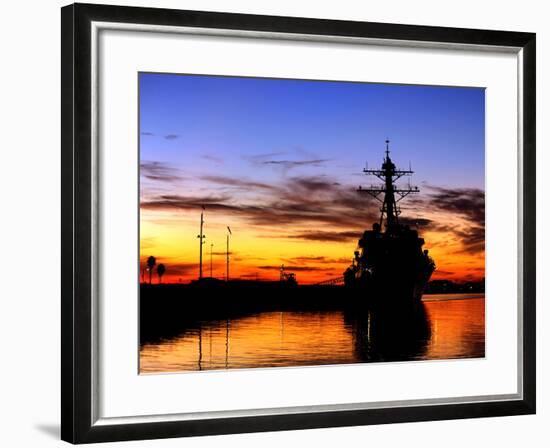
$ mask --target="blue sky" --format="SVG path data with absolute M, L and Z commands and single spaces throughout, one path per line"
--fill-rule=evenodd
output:
M 323 160 L 322 166 L 295 165 L 292 171 L 304 174 L 323 171 L 342 181 L 361 182 L 357 175 L 367 160 L 371 166 L 381 162 L 385 138 L 390 138 L 393 158 L 398 165 L 407 166 L 410 160 L 416 173 L 414 181 L 443 186 L 466 186 L 484 188 L 484 89 L 445 87 L 393 85 L 359 83 L 157 74 L 140 74 L 140 110 L 141 160 L 156 160 L 180 166 L 184 169 L 217 172 L 215 164 L 209 163 L 216 159 L 223 160 L 233 175 L 250 175 L 250 160 L 267 154 L 272 161 L 294 161 Z M 264 169 L 261 177 L 273 180 L 280 172 Z

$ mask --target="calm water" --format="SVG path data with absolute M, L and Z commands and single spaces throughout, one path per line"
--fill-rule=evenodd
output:
M 406 360 L 420 360 L 485 357 L 485 302 L 483 294 L 457 294 L 453 295 L 424 295 L 424 307 L 414 316 L 399 317 L 394 315 L 381 315 L 368 312 L 361 316 L 351 315 L 341 311 L 307 312 L 269 312 L 233 319 L 200 322 L 195 328 L 183 329 L 178 336 L 152 343 L 144 343 L 140 349 L 140 368 L 142 373 L 207 370 L 214 369 L 318 365 Z

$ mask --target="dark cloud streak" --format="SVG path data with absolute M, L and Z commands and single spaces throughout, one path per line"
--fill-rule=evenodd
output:
M 485 241 L 485 194 L 483 190 L 475 188 L 447 188 L 428 185 L 426 187 L 429 191 L 427 199 L 415 198 L 412 202 L 415 207 L 421 210 L 433 210 L 457 216 L 463 219 L 466 223 L 443 223 L 421 218 L 421 226 L 429 230 L 438 232 L 449 233 L 459 240 L 463 248 L 462 252 L 470 254 L 476 254 L 484 251 Z
M 232 186 L 245 189 L 259 189 L 269 193 L 264 201 L 256 199 L 254 204 L 237 203 L 234 195 L 222 194 L 214 196 L 192 197 L 177 195 L 162 195 L 142 202 L 141 207 L 145 209 L 173 209 L 192 210 L 205 205 L 207 209 L 223 211 L 240 216 L 253 225 L 273 227 L 283 227 L 287 225 L 312 225 L 316 228 L 327 225 L 339 228 L 342 232 L 355 229 L 363 222 L 368 223 L 372 219 L 377 219 L 377 214 L 372 213 L 369 208 L 370 198 L 360 197 L 352 187 L 337 185 L 329 178 L 321 177 L 291 178 L 283 185 L 273 186 L 259 182 L 220 176 L 208 176 L 203 179 L 225 186 Z M 343 236 L 331 236 L 326 233 L 329 238 L 343 238 Z
M 335 242 L 341 242 L 359 239 L 363 231 L 346 231 L 340 232 L 318 231 L 311 231 L 288 236 L 290 238 L 299 239 L 312 241 Z
M 289 170 L 293 168 L 304 166 L 311 166 L 320 167 L 325 165 L 323 164 L 327 162 L 331 159 L 315 159 L 311 160 L 301 160 L 297 161 L 287 160 L 267 160 L 262 162 L 262 164 L 267 165 L 272 165 L 280 167 L 284 170 Z
M 189 210 L 200 209 L 203 205 L 208 210 L 225 212 L 246 220 L 249 224 L 277 229 L 298 228 L 308 226 L 308 231 L 298 230 L 285 237 L 305 241 L 350 242 L 359 238 L 363 230 L 379 219 L 379 210 L 373 199 L 358 194 L 353 186 L 340 185 L 328 176 L 308 176 L 287 178 L 283 184 L 268 184 L 260 181 L 215 175 L 201 177 L 205 181 L 227 189 L 222 194 L 198 196 L 162 195 L 143 201 L 141 205 L 143 209 L 167 210 L 172 209 Z M 461 242 L 464 253 L 475 254 L 484 250 L 485 232 L 485 199 L 483 190 L 469 188 L 455 189 L 429 186 L 426 197 L 413 199 L 407 208 L 421 215 L 414 219 L 410 213 L 400 218 L 401 223 L 425 230 L 450 234 Z M 457 222 L 440 222 L 421 216 L 436 211 L 462 218 Z M 148 173 L 149 178 L 162 177 L 168 181 L 173 173 L 162 172 L 162 167 L 153 164 Z M 253 198 L 253 203 L 246 203 L 247 196 L 231 190 L 260 192 L 260 198 Z
M 468 219 L 474 224 L 481 225 L 485 225 L 485 194 L 482 190 L 473 188 L 458 188 L 452 189 L 432 186 L 428 188 L 434 192 L 430 194 L 429 206 L 441 210 L 458 214 Z
M 144 161 L 140 163 L 140 175 L 147 179 L 155 181 L 168 182 L 172 182 L 180 180 L 181 178 L 178 171 L 170 166 L 164 163 L 155 161 Z
M 252 188 L 255 189 L 276 190 L 277 188 L 269 184 L 259 182 L 236 178 L 223 176 L 218 176 L 211 175 L 207 176 L 203 176 L 202 179 L 212 183 L 218 184 L 224 186 L 235 187 L 237 188 L 248 189 Z

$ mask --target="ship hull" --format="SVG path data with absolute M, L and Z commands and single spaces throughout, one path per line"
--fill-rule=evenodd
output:
M 354 290 L 354 294 L 357 299 L 372 304 L 387 304 L 391 306 L 399 304 L 415 303 L 420 301 L 434 270 L 433 264 L 424 259 L 417 259 L 417 263 L 400 263 L 398 258 L 397 261 L 376 266 L 371 266 L 367 269 L 356 271 L 353 276 L 347 276 L 345 286 Z

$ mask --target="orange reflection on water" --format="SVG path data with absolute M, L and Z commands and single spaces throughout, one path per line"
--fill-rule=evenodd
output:
M 424 303 L 431 326 L 431 337 L 427 348 L 426 359 L 441 359 L 474 357 L 469 354 L 476 354 L 476 357 L 485 357 L 485 298 L 470 298 L 466 300 L 453 300 L 456 296 L 460 297 L 465 295 L 434 295 L 427 297 Z M 470 297 L 478 297 L 481 295 L 477 294 Z
M 422 331 L 402 331 L 402 325 L 393 327 L 391 318 L 384 320 L 370 314 L 361 317 L 349 315 L 342 311 L 304 312 L 269 312 L 232 319 L 200 322 L 195 328 L 185 328 L 175 337 L 143 344 L 140 350 L 140 373 L 189 371 L 235 368 L 272 367 L 338 364 L 398 360 L 420 360 L 483 357 L 485 352 L 485 322 L 484 297 L 479 295 L 475 298 L 463 296 L 425 296 L 425 312 L 421 317 Z

